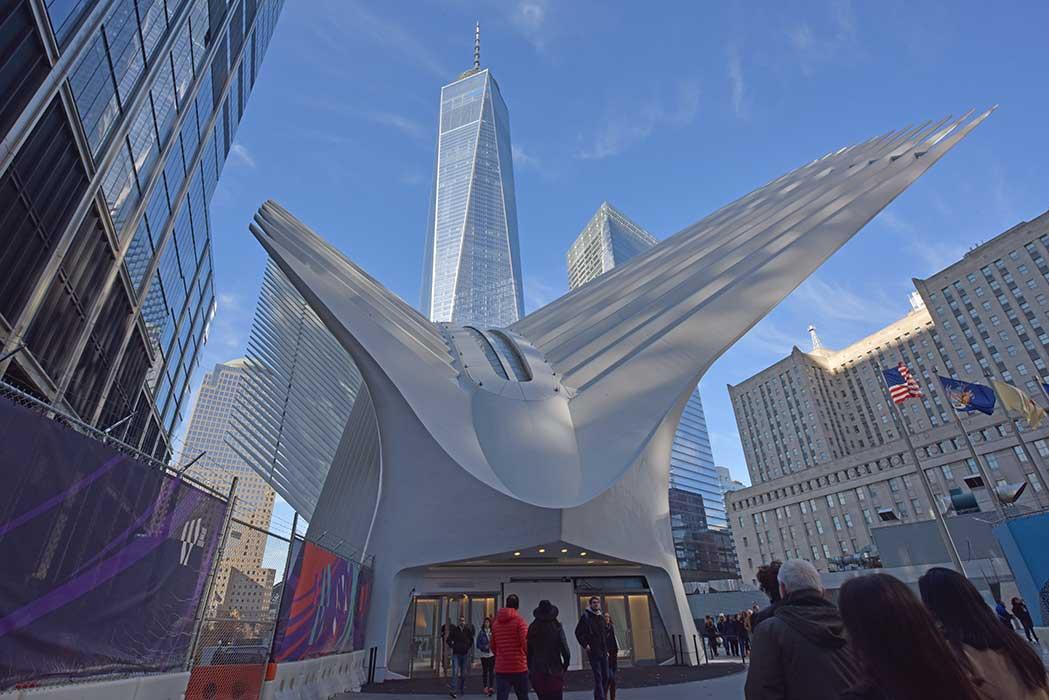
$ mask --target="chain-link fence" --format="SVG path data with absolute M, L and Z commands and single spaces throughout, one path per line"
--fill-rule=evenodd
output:
M 254 700 L 259 697 L 266 675 L 291 549 L 292 533 L 279 534 L 258 527 L 240 519 L 236 503 L 212 572 L 205 600 L 201 606 L 198 632 L 189 662 L 192 673 L 186 696 L 187 700 L 218 699 Z

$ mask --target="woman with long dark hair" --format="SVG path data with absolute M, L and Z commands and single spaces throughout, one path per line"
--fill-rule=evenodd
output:
M 1002 624 L 972 583 L 962 575 L 950 569 L 934 567 L 919 579 L 921 598 L 940 624 L 944 634 L 959 658 L 983 684 L 981 691 L 986 697 L 998 700 L 1049 700 L 1049 683 L 1045 669 L 1037 653 L 1016 633 Z
M 907 586 L 895 578 L 885 574 L 872 574 L 848 580 L 840 590 L 839 601 L 840 613 L 848 634 L 850 647 L 856 655 L 862 670 L 862 681 L 842 696 L 858 700 L 928 700 L 932 698 L 949 698 L 953 700 L 980 700 L 980 696 L 969 675 L 955 656 L 929 612 Z

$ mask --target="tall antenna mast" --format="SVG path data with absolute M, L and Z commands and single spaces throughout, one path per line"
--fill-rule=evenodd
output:
M 479 22 L 477 22 L 475 28 L 474 64 L 474 68 L 479 70 L 480 64 L 480 27 Z
M 812 346 L 812 351 L 817 352 L 823 349 L 822 343 L 819 337 L 816 332 L 814 325 L 808 325 L 808 331 L 810 335 Z

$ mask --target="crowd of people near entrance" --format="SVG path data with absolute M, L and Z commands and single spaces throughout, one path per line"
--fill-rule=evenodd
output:
M 1000 599 L 993 610 L 966 576 L 947 568 L 932 567 L 919 580 L 918 593 L 891 575 L 876 573 L 850 579 L 840 589 L 837 606 L 826 598 L 816 567 L 801 559 L 761 566 L 757 580 L 771 601 L 768 607 L 743 617 L 751 645 L 750 667 L 745 687 L 745 700 L 927 700 L 941 698 L 955 700 L 1049 700 L 1049 680 L 1039 652 L 1030 612 L 1020 598 L 1013 598 L 1009 610 Z M 730 624 L 719 630 L 719 622 L 706 618 L 703 635 L 718 635 L 726 649 L 732 649 L 732 639 L 739 639 L 739 627 Z M 1023 628 L 1026 640 L 1013 628 L 1014 618 Z
M 1013 597 L 1008 608 L 1000 599 L 993 610 L 970 581 L 954 570 L 933 566 L 919 579 L 918 593 L 891 575 L 875 573 L 850 579 L 840 589 L 837 606 L 827 598 L 817 569 L 803 559 L 765 565 L 758 572 L 759 585 L 769 598 L 769 606 L 703 620 L 701 633 L 711 654 L 751 659 L 744 694 L 748 700 L 1049 700 L 1049 678 L 1035 645 L 1040 645 L 1029 610 L 1021 599 Z M 571 654 L 558 609 L 549 600 L 541 600 L 529 624 L 519 612 L 519 597 L 510 593 L 494 619 L 486 618 L 478 631 L 463 618 L 443 633 L 452 655 L 450 697 L 464 694 L 466 675 L 472 653 L 481 660 L 483 694 L 507 700 L 512 690 L 517 700 L 525 700 L 531 687 L 539 700 L 561 700 Z M 601 598 L 592 596 L 573 631 L 593 675 L 593 700 L 615 700 L 618 650 L 614 621 L 601 608 Z M 1014 621 L 1022 627 L 1026 640 L 1014 630 Z
M 495 695 L 500 700 L 507 700 L 512 690 L 517 700 L 526 700 L 530 686 L 539 700 L 562 700 L 564 687 L 564 674 L 570 665 L 571 655 L 564 629 L 558 618 L 559 609 L 547 600 L 541 600 L 533 612 L 533 620 L 529 625 L 519 612 L 520 601 L 516 594 L 509 594 L 494 620 L 486 617 L 479 632 L 462 616 L 456 625 L 442 629 L 442 636 L 451 653 L 450 698 L 463 695 L 472 652 L 480 659 L 482 668 L 482 693 L 487 696 Z M 574 634 L 593 672 L 595 700 L 615 700 L 619 647 L 612 618 L 601 610 L 599 597 L 593 596 L 575 628 Z

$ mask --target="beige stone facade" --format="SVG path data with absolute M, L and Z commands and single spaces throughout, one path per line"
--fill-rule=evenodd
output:
M 904 521 L 933 517 L 900 430 L 900 419 L 879 371 L 905 361 L 926 396 L 906 402 L 901 411 L 940 508 L 945 508 L 952 490 L 969 491 L 961 479 L 978 471 L 936 374 L 985 383 L 991 378 L 1007 381 L 1024 390 L 1044 406 L 1048 403 L 1039 383 L 1049 381 L 1049 336 L 1043 324 L 1049 324 L 1049 213 L 1019 225 L 968 252 L 962 260 L 925 280 L 914 280 L 922 302 L 903 318 L 840 351 L 793 349 L 789 356 L 729 390 L 753 486 L 725 496 L 743 578 L 750 582 L 758 565 L 773 559 L 807 558 L 824 571 L 835 570 L 834 559 L 853 554 L 876 554 L 870 529 L 879 525 L 878 508 L 892 508 Z M 1048 506 L 1049 423 L 1030 431 L 1021 418 L 1025 452 L 1011 420 L 1000 406 L 992 417 L 979 414 L 961 419 L 994 484 L 1029 482 L 1019 507 Z M 983 510 L 992 510 L 988 488 L 975 491 Z
M 237 478 L 233 523 L 217 568 L 206 615 L 210 618 L 219 617 L 246 620 L 259 620 L 267 616 L 276 570 L 262 566 L 276 493 L 228 444 L 229 419 L 244 371 L 244 361 L 235 360 L 218 365 L 205 376 L 190 419 L 180 462 L 186 464 L 202 452 L 207 453 L 187 470 L 188 475 L 223 493 L 228 493 L 233 479 Z

